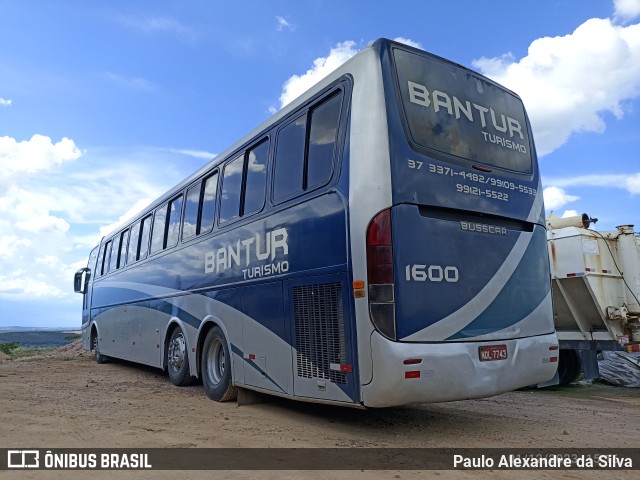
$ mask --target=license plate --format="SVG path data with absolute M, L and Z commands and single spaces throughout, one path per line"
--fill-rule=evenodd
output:
M 507 345 L 490 345 L 486 346 L 479 346 L 479 361 L 486 361 L 503 360 L 508 358 L 507 350 Z

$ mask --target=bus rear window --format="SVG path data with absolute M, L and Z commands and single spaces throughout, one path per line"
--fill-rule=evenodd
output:
M 394 48 L 394 53 L 400 96 L 400 103 L 405 115 L 411 139 L 420 147 L 480 163 L 518 172 L 529 173 L 532 168 L 529 135 L 522 102 L 510 92 L 479 76 L 448 62 Z

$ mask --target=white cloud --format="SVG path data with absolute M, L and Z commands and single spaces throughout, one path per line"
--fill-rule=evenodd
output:
M 141 198 L 156 198 L 173 184 L 175 179 L 181 179 L 185 174 L 177 172 L 173 165 L 163 164 L 164 173 L 160 176 L 151 177 L 147 166 L 152 163 L 145 155 L 140 160 L 134 155 L 119 156 L 115 152 L 108 166 L 98 165 L 99 160 L 92 156 L 92 165 L 82 165 L 58 179 L 59 183 L 51 182 L 33 182 L 33 187 L 47 200 L 41 203 L 49 207 L 47 212 L 57 212 L 71 223 L 78 224 L 94 224 L 97 233 L 98 226 L 112 222 Z M 157 157 L 161 158 L 156 149 L 150 149 Z M 176 159 L 175 155 L 169 156 L 164 157 Z M 35 200 L 27 203 L 37 204 Z
M 217 154 L 210 152 L 206 151 L 185 149 L 163 148 L 158 148 L 159 151 L 163 151 L 165 152 L 183 155 L 206 160 L 210 160 L 214 158 Z
M 11 185 L 0 198 L 0 298 L 23 299 L 52 296 L 56 298 L 71 294 L 68 286 L 72 273 L 61 258 L 72 248 L 73 244 L 70 234 L 70 224 L 61 216 L 52 214 L 50 210 L 56 199 L 37 188 L 32 191 L 30 182 L 41 174 L 36 173 L 26 177 L 22 182 L 25 188 Z M 57 175 L 46 172 L 42 176 L 53 179 L 58 179 Z M 61 259 L 54 262 L 54 258 Z
M 286 27 L 286 29 L 293 30 L 294 26 L 284 18 L 280 16 L 276 16 L 277 28 L 278 31 L 283 31 Z
M 49 255 L 42 257 L 37 257 L 34 262 L 37 264 L 43 265 L 49 268 L 54 269 L 59 269 L 66 268 L 66 266 L 62 260 L 58 257 L 54 255 Z
M 111 224 L 104 226 L 100 228 L 100 237 L 107 235 L 118 228 L 120 225 L 131 219 L 145 208 L 150 205 L 153 200 L 152 198 L 144 198 L 146 199 L 141 199 L 136 202 L 133 207 L 132 207 L 122 215 L 121 215 L 117 221 Z
M 46 193 L 40 192 L 33 192 L 25 190 L 12 184 L 8 189 L 5 195 L 0 198 L 0 206 L 4 212 L 2 216 L 6 219 L 15 219 L 14 227 L 20 230 L 35 233 L 49 232 L 54 231 L 65 232 L 69 229 L 69 225 L 64 219 L 50 214 L 50 209 L 55 200 L 51 199 Z
M 10 99 L 5 99 L 1 97 L 0 98 L 0 106 L 7 106 L 7 107 L 12 105 L 12 100 Z
M 54 231 L 58 231 L 63 233 L 69 230 L 70 226 L 64 219 L 50 215 L 43 215 L 41 216 L 33 217 L 26 220 L 17 222 L 16 224 L 16 228 L 33 233 L 44 233 Z
M 622 174 L 594 174 L 584 175 L 562 178 L 544 178 L 543 183 L 559 187 L 571 187 L 576 186 L 585 187 L 600 187 L 624 189 L 633 195 L 640 194 L 640 172 L 636 173 Z
M 614 19 L 621 23 L 625 23 L 633 20 L 640 16 L 640 0 L 614 0 Z
M 47 136 L 36 134 L 29 140 L 19 142 L 8 136 L 0 137 L 0 177 L 9 173 L 16 172 L 32 173 L 54 167 L 68 161 L 76 160 L 82 156 L 82 152 L 71 139 L 65 137 L 61 140 L 55 143 Z
M 408 45 L 416 48 L 423 49 L 422 45 L 418 42 L 407 38 L 401 37 L 398 37 L 394 38 L 394 41 Z
M 19 300 L 37 298 L 43 301 L 49 298 L 77 301 L 69 283 L 78 264 L 85 265 L 89 251 L 99 242 L 101 229 L 103 234 L 148 204 L 191 170 L 200 166 L 205 153 L 192 150 L 173 151 L 157 148 L 127 151 L 117 149 L 80 151 L 70 139 L 55 143 L 46 137 L 35 136 L 31 141 L 19 142 L 7 137 L 2 139 L 0 151 L 0 298 Z M 149 175 L 149 165 L 162 169 L 163 175 Z
M 640 173 L 636 173 L 635 175 L 626 176 L 625 180 L 625 184 L 628 191 L 632 194 L 640 194 Z
M 546 210 L 555 210 L 562 207 L 568 203 L 575 201 L 580 199 L 580 197 L 573 195 L 567 194 L 565 190 L 559 187 L 555 186 L 544 188 L 543 193 L 545 205 Z
M 578 214 L 576 210 L 565 210 L 561 218 L 566 218 L 571 217 L 578 216 Z
M 46 282 L 25 276 L 12 275 L 10 276 L 0 275 L 0 298 L 15 300 L 32 300 L 35 298 L 52 297 L 59 298 L 65 296 L 65 292 L 56 286 Z M 17 272 L 16 273 L 22 274 L 25 272 Z
M 301 75 L 294 75 L 287 80 L 284 84 L 282 93 L 280 97 L 280 107 L 282 108 L 328 75 L 358 52 L 353 41 L 345 41 L 338 44 L 331 49 L 327 57 L 322 57 L 316 58 L 313 62 L 313 67 L 305 73 Z
M 102 236 L 97 232 L 89 235 L 74 235 L 72 241 L 73 239 L 73 245 L 75 249 L 88 251 L 92 249 L 97 246 Z M 85 258 L 83 266 L 86 266 L 86 260 Z
M 8 257 L 14 255 L 16 251 L 22 247 L 28 247 L 31 243 L 30 239 L 21 238 L 14 235 L 10 235 L 6 236 L 4 235 L 0 237 L 0 257 Z
M 105 72 L 102 77 L 123 89 L 128 91 L 135 92 L 153 93 L 158 91 L 160 89 L 157 85 L 150 81 L 140 77 L 126 77 L 116 73 L 110 72 Z
M 117 18 L 122 25 L 146 34 L 168 34 L 188 43 L 192 43 L 197 39 L 199 35 L 194 29 L 187 26 L 175 19 L 167 17 L 153 16 L 150 17 L 137 15 L 123 15 Z
M 590 19 L 581 25 L 571 34 L 561 37 L 536 39 L 529 47 L 527 56 L 517 61 L 509 52 L 501 57 L 476 59 L 473 63 L 481 72 L 518 93 L 522 98 L 530 116 L 538 150 L 541 155 L 548 154 L 566 142 L 572 134 L 583 132 L 603 132 L 606 126 L 602 113 L 609 112 L 619 118 L 624 117 L 623 103 L 640 95 L 640 24 L 624 27 L 614 25 L 610 19 Z
M 81 268 L 86 267 L 88 263 L 88 257 L 86 257 L 71 264 L 66 268 L 69 268 L 74 273 Z M 91 245 L 94 246 L 96 245 Z

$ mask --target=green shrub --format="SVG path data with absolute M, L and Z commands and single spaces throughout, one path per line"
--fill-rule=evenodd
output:
M 17 342 L 7 342 L 3 343 L 0 343 L 0 352 L 2 352 L 8 355 L 12 355 L 13 351 L 20 347 L 20 344 Z

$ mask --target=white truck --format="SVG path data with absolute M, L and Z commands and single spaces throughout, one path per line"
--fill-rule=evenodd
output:
M 560 344 L 558 371 L 555 377 L 545 385 L 565 384 L 575 380 L 583 370 L 587 379 L 599 377 L 597 351 L 612 350 L 640 351 L 640 238 L 634 232 L 633 225 L 618 226 L 616 230 L 599 232 L 588 228 L 597 221 L 584 214 L 574 217 L 560 218 L 552 214 L 547 219 L 547 238 L 551 271 L 555 324 Z

